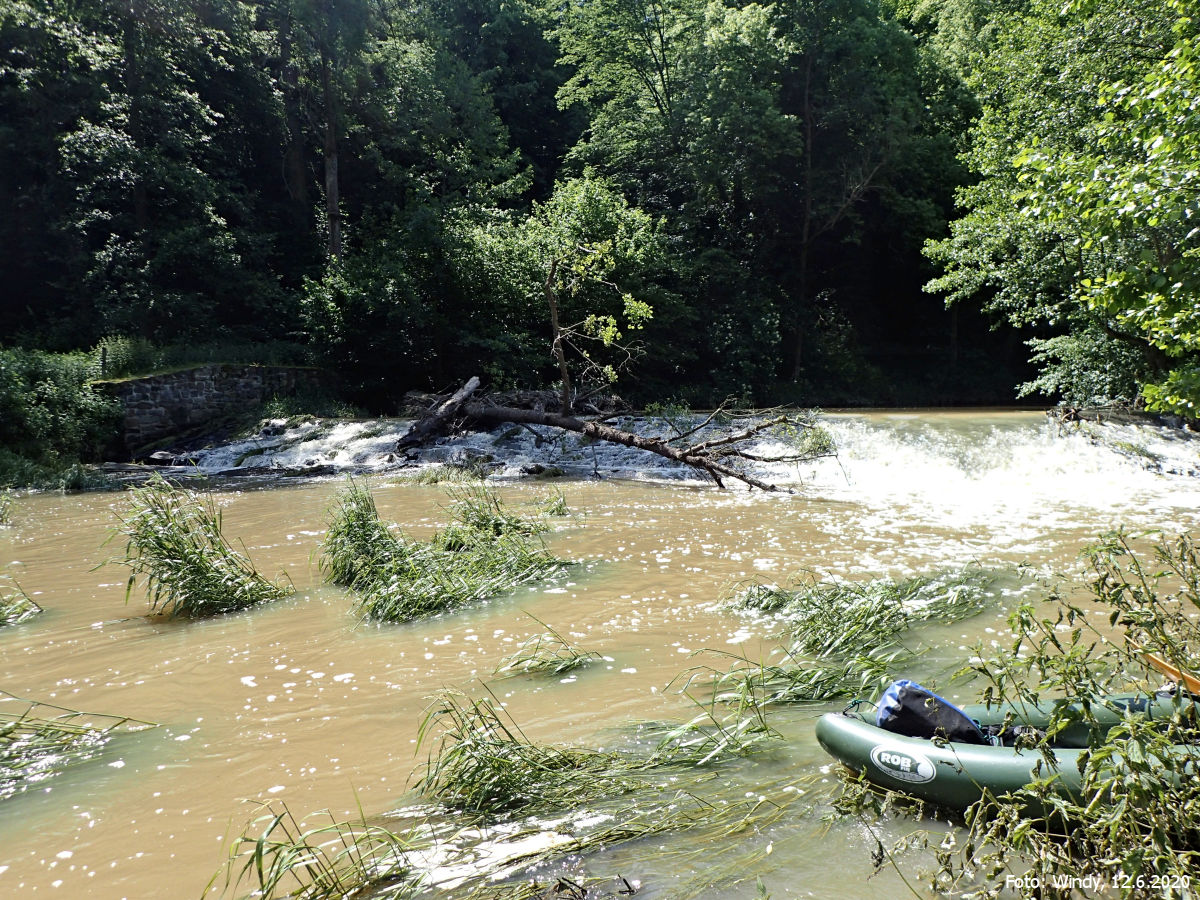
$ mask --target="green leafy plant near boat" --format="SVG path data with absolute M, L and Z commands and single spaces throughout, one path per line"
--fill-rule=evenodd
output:
M 914 847 L 926 847 L 936 864 L 927 879 L 939 892 L 951 895 L 995 896 L 1006 885 L 1024 897 L 1067 898 L 1077 896 L 1078 885 L 1104 885 L 1124 897 L 1190 896 L 1200 855 L 1200 743 L 1200 726 L 1192 703 L 1183 702 L 1172 716 L 1152 719 L 1128 713 L 1110 732 L 1096 726 L 1090 748 L 1079 760 L 1083 786 L 1078 798 L 1058 793 L 1051 743 L 1062 730 L 1080 723 L 1097 726 L 1096 711 L 1106 709 L 1105 697 L 1162 685 L 1163 673 L 1149 669 L 1145 651 L 1185 672 L 1195 673 L 1200 662 L 1200 559 L 1193 537 L 1185 535 L 1135 553 L 1133 538 L 1114 532 L 1085 552 L 1091 569 L 1088 604 L 1073 604 L 1052 594 L 1049 611 L 1024 603 L 1009 618 L 1014 637 L 1010 647 L 978 655 L 961 673 L 980 680 L 985 703 L 1033 707 L 1049 698 L 1065 698 L 1031 751 L 1043 774 L 1026 788 L 1004 796 L 988 796 L 965 812 L 965 832 L 942 834 L 922 829 L 877 858 L 902 870 Z M 892 800 L 851 779 L 838 805 L 842 813 L 875 822 Z
M 482 489 L 462 489 L 450 493 L 453 522 L 426 543 L 413 540 L 394 532 L 380 520 L 373 497 L 366 487 L 353 482 L 338 495 L 320 565 L 328 581 L 350 587 L 360 594 L 360 608 L 367 618 L 388 622 L 406 621 L 458 608 L 467 604 L 509 592 L 521 585 L 542 580 L 562 570 L 569 564 L 552 556 L 534 535 L 547 529 L 544 523 L 510 514 L 498 497 Z
M 262 576 L 247 557 L 235 550 L 222 532 L 222 515 L 211 495 L 204 496 L 173 486 L 157 475 L 142 487 L 130 490 L 130 511 L 115 534 L 127 537 L 124 557 L 117 560 L 131 569 L 126 594 L 127 603 L 139 576 L 145 575 L 152 612 L 169 617 L 199 617 L 226 613 L 289 596 L 295 588 Z

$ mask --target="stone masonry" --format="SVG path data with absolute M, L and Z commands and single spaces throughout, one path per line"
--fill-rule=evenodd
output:
M 247 365 L 206 365 L 180 371 L 121 381 L 97 383 L 96 387 L 119 399 L 124 408 L 123 429 L 123 446 L 129 452 L 145 450 L 156 442 L 181 435 L 250 411 L 268 399 L 293 395 L 300 388 L 317 387 L 323 380 L 321 370 L 308 368 Z

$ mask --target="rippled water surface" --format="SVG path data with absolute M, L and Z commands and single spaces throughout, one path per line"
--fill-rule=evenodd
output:
M 778 644 L 772 625 L 725 610 L 718 602 L 733 585 L 748 578 L 782 579 L 804 570 L 841 578 L 893 577 L 976 563 L 1008 572 L 1023 562 L 1048 571 L 1074 568 L 1080 547 L 1112 525 L 1192 530 L 1200 518 L 1197 444 L 1158 430 L 1062 435 L 1038 413 L 850 413 L 829 418 L 841 456 L 776 474 L 798 489 L 795 494 L 750 494 L 665 478 L 657 467 L 603 457 L 588 464 L 637 477 L 555 481 L 574 513 L 547 540 L 556 554 L 585 562 L 560 580 L 417 624 L 382 626 L 360 623 L 349 591 L 323 586 L 316 564 L 330 504 L 342 483 L 335 479 L 283 487 L 219 489 L 227 536 L 244 545 L 261 571 L 286 573 L 298 589 L 294 599 L 209 621 L 165 622 L 148 618 L 140 587 L 125 604 L 126 569 L 101 563 L 121 548 L 103 545 L 125 500 L 117 493 L 21 498 L 11 527 L 0 528 L 0 562 L 47 611 L 26 624 L 0 630 L 0 686 L 20 697 L 161 723 L 159 728 L 114 739 L 97 757 L 0 804 L 0 897 L 199 897 L 260 802 L 283 801 L 297 815 L 327 808 L 337 817 L 381 814 L 410 802 L 405 784 L 423 759 L 414 754 L 417 726 L 432 696 L 448 686 L 479 694 L 490 684 L 532 738 L 599 747 L 634 721 L 690 719 L 695 707 L 678 689 L 678 675 L 722 650 L 760 659 Z M 762 834 L 730 838 L 730 849 L 759 849 L 748 883 L 712 883 L 684 833 L 576 865 L 637 877 L 646 896 L 670 896 L 685 887 L 701 896 L 753 896 L 756 875 L 774 896 L 895 897 L 904 887 L 889 870 L 868 881 L 876 838 L 860 824 L 821 824 L 826 761 L 812 736 L 813 708 L 774 712 L 785 745 L 729 775 L 746 783 L 806 785 L 779 821 Z M 994 604 L 979 617 L 930 631 L 920 675 L 965 700 L 969 689 L 947 679 L 973 645 L 999 639 L 1006 611 L 1028 584 L 1008 575 L 998 579 Z M 523 639 L 544 629 L 533 616 L 608 659 L 566 680 L 493 679 L 493 669 Z M 444 490 L 396 483 L 383 473 L 370 478 L 382 516 L 421 538 L 446 521 Z M 516 505 L 545 494 L 547 486 L 501 480 L 498 490 Z

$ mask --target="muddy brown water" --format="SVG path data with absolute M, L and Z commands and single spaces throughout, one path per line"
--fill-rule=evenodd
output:
M 1077 552 L 1097 531 L 1116 523 L 1194 529 L 1198 520 L 1195 480 L 1149 473 L 1134 463 L 1048 440 L 1040 417 L 1025 413 L 850 415 L 837 420 L 843 461 L 801 473 L 796 495 L 750 495 L 685 484 L 559 481 L 572 513 L 547 540 L 556 554 L 585 562 L 553 582 L 429 621 L 384 627 L 359 621 L 350 592 L 323 585 L 315 562 L 338 480 L 262 488 L 231 485 L 216 490 L 228 535 L 246 546 L 261 571 L 287 573 L 298 591 L 292 599 L 208 621 L 166 622 L 149 618 L 140 586 L 125 604 L 126 569 L 102 563 L 121 548 L 104 544 L 125 501 L 120 493 L 23 496 L 10 527 L 0 529 L 0 562 L 47 611 L 28 623 L 0 630 L 0 687 L 19 697 L 159 723 L 158 728 L 113 740 L 100 756 L 0 803 L 0 897 L 198 898 L 227 856 L 229 843 L 271 801 L 301 816 L 327 809 L 336 819 L 381 814 L 413 801 L 406 788 L 424 758 L 416 753 L 417 726 L 432 697 L 445 688 L 496 692 L 530 736 L 598 747 L 638 720 L 684 721 L 697 709 L 678 689 L 680 673 L 725 651 L 762 659 L 778 644 L 772 624 L 740 616 L 717 603 L 732 585 L 750 577 L 779 578 L 803 570 L 850 578 L 904 575 L 976 562 L 1001 572 L 992 606 L 977 618 L 929 630 L 918 674 L 966 702 L 971 690 L 948 679 L 974 646 L 1004 640 L 1006 611 L 1033 588 L 1010 572 L 1023 562 L 1048 571 L 1076 567 Z M 803 784 L 792 807 L 767 832 L 733 837 L 719 850 L 758 851 L 739 881 L 694 854 L 686 832 L 550 870 L 624 875 L 640 880 L 646 896 L 753 896 L 757 876 L 774 896 L 894 898 L 908 889 L 890 869 L 869 880 L 876 834 L 859 822 L 822 823 L 831 773 L 812 734 L 812 720 L 824 707 L 773 712 L 784 745 L 736 775 L 746 783 Z M 607 659 L 571 678 L 495 680 L 492 671 L 523 639 L 543 630 L 533 616 Z M 382 516 L 423 538 L 446 519 L 443 489 L 395 484 L 384 475 L 370 481 Z M 545 495 L 545 486 L 507 483 L 498 489 L 514 505 Z M 886 840 L 912 826 L 897 822 L 881 835 Z

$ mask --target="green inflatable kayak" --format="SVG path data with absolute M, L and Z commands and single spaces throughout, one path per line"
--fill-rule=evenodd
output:
M 1049 754 L 1035 749 L 938 741 L 901 735 L 881 728 L 865 716 L 853 712 L 823 714 L 817 722 L 816 733 L 819 743 L 830 755 L 883 789 L 901 792 L 944 808 L 962 810 L 980 799 L 985 790 L 997 796 L 1023 788 L 1036 779 L 1056 776 L 1056 790 L 1077 797 L 1081 789 L 1080 756 L 1089 745 L 1103 740 L 1108 730 L 1121 721 L 1128 711 L 1156 718 L 1168 718 L 1183 704 L 1200 703 L 1194 699 L 1181 700 L 1171 695 L 1141 695 L 1106 698 L 1103 707 L 1092 707 L 1098 722 L 1094 728 L 1077 723 L 1059 734 Z M 1044 729 L 1054 709 L 1063 707 L 1062 702 L 1042 708 L 967 706 L 962 710 L 983 727 L 1003 725 L 1011 712 L 1010 722 Z M 1200 746 L 1180 746 L 1178 752 L 1194 756 L 1200 764 Z

